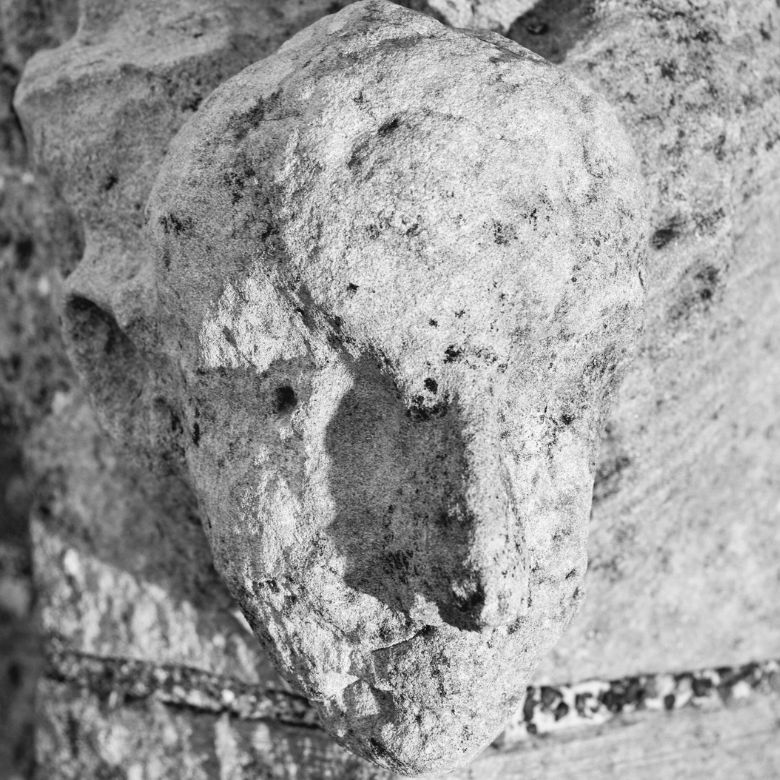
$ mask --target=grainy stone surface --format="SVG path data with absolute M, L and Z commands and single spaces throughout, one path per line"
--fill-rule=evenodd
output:
M 4 0 L 0 4 L 0 703 L 0 773 L 4 778 L 19 780 L 30 775 L 34 761 L 34 694 L 41 662 L 40 637 L 36 626 L 27 515 L 31 499 L 28 473 L 21 458 L 24 441 L 34 423 L 44 415 L 54 393 L 72 382 L 72 372 L 63 352 L 55 308 L 51 305 L 57 284 L 50 257 L 53 246 L 58 246 L 62 257 L 80 254 L 73 224 L 62 207 L 53 207 L 41 184 L 28 168 L 23 134 L 11 107 L 12 94 L 27 59 L 38 48 L 58 45 L 73 32 L 73 2 L 56 3 Z
M 577 74 L 617 106 L 655 192 L 651 262 L 647 279 L 650 315 L 641 354 L 618 402 L 599 459 L 584 606 L 555 652 L 543 663 L 536 678 L 552 682 L 728 663 L 779 655 L 780 603 L 776 598 L 778 570 L 777 401 L 777 268 L 778 159 L 778 10 L 773 3 L 670 2 L 539 2 L 509 30 L 512 37 Z M 2 333 L 7 368 L 3 389 L 4 439 L 11 447 L 11 491 L 14 507 L 24 507 L 27 478 L 18 465 L 18 449 L 31 423 L 47 414 L 56 390 L 67 390 L 71 378 L 63 360 L 49 303 L 58 286 L 54 260 L 67 272 L 81 252 L 64 216 L 57 237 L 51 241 L 52 209 L 39 193 L 41 180 L 24 171 L 24 145 L 6 102 L 0 112 L 5 141 L 0 153 L 17 167 L 5 176 L 5 199 L 0 220 L 13 228 L 13 240 L 3 248 Z M 480 761 L 479 777 L 657 776 L 665 771 L 683 777 L 742 776 L 762 778 L 777 775 L 777 732 L 729 709 L 716 717 L 692 712 L 684 722 L 669 718 L 604 733 L 598 740 L 539 741 L 529 752 L 503 754 L 489 769 Z M 45 596 L 69 607 L 64 627 L 75 648 L 86 649 L 77 610 L 89 624 L 100 598 L 75 586 L 64 568 L 66 550 L 72 549 L 114 601 L 110 618 L 99 624 L 93 647 L 119 653 L 130 632 L 122 623 L 120 600 L 130 616 L 138 593 L 171 586 L 145 570 L 144 555 L 131 555 L 128 567 L 113 552 L 103 565 L 101 522 L 112 510 L 96 513 L 72 495 L 55 503 L 52 516 L 37 519 L 37 536 L 56 533 L 60 507 L 68 507 L 65 533 L 40 547 L 37 572 L 45 572 Z M 27 57 L 36 46 L 54 46 L 72 30 L 67 4 L 5 2 L 0 30 L 7 43 L 2 88 L 7 98 Z M 220 663 L 218 648 L 208 648 L 209 624 L 228 599 L 215 582 L 204 591 L 163 597 L 179 621 L 194 621 L 188 652 L 135 640 L 129 653 L 154 662 L 150 652 L 202 667 Z M 100 731 L 112 716 L 98 706 L 78 725 L 68 718 L 68 689 L 47 684 L 45 701 L 63 741 L 40 739 L 38 754 L 53 775 L 89 776 L 98 742 L 83 742 L 76 758 L 69 755 L 76 729 Z M 321 775 L 350 776 L 323 739 L 316 749 L 306 735 L 296 731 L 275 754 L 277 777 L 314 765 Z M 48 463 L 61 472 L 78 471 L 61 485 L 94 500 L 102 466 L 76 468 L 63 436 L 37 437 L 35 448 L 60 450 Z M 172 533 L 146 532 L 156 548 L 152 567 L 185 566 L 179 556 L 202 562 L 206 554 L 191 524 L 184 548 Z M 198 750 L 212 777 L 223 767 L 241 777 L 228 751 L 215 752 L 206 739 Z M 149 505 L 107 528 L 109 538 L 125 522 L 169 527 L 176 517 L 160 518 Z M 138 742 L 118 728 L 115 745 L 127 740 L 141 764 L 157 765 L 152 739 Z M 227 618 L 217 631 L 233 647 L 247 636 L 237 619 Z M 84 435 L 81 458 L 102 457 L 111 449 Z M 269 666 L 258 647 L 255 659 L 238 668 L 250 676 Z M 185 756 L 170 744 L 166 760 L 174 778 Z M 196 713 L 176 710 L 182 732 L 192 729 Z M 101 484 L 114 501 L 119 490 L 110 471 Z M 271 32 L 279 17 L 264 28 L 280 42 L 297 27 Z M 704 270 L 712 257 L 724 259 L 717 275 Z M 61 414 L 47 424 L 68 427 L 68 419 Z M 326 10 L 312 2 L 309 22 Z M 67 409 L 77 409 L 76 398 L 66 391 Z M 29 241 L 35 245 L 31 264 L 25 265 Z M 78 45 L 101 44 L 93 34 Z M 121 762 L 111 769 L 118 777 L 126 769 Z M 249 760 L 244 776 L 256 775 Z M 25 667 L 35 653 L 25 650 Z M 280 5 L 285 15 L 296 5 Z
M 428 13 L 456 28 L 476 28 L 504 32 L 534 5 L 534 0 L 429 0 L 424 4 L 417 4 L 413 1 L 408 3 L 402 2 L 398 4 Z
M 296 728 L 276 722 L 236 719 L 227 707 L 213 710 L 166 706 L 166 697 L 125 697 L 120 689 L 108 694 L 102 684 L 86 688 L 71 681 L 45 681 L 39 736 L 45 758 L 41 765 L 42 776 L 59 778 L 112 777 L 145 780 L 188 778 L 251 778 L 361 780 L 391 780 L 399 776 L 355 757 L 314 728 Z M 444 775 L 425 775 L 431 780 L 511 780 L 531 777 L 536 780 L 623 779 L 655 780 L 659 778 L 764 780 L 780 772 L 780 743 L 777 739 L 780 698 L 767 679 L 755 689 L 737 682 L 727 704 L 717 703 L 720 694 L 692 695 L 690 683 L 685 696 L 698 700 L 677 710 L 627 707 L 620 713 L 618 697 L 610 701 L 611 717 L 584 729 L 514 739 L 515 734 L 484 752 L 470 767 Z M 557 693 L 542 689 L 540 695 L 554 703 Z M 676 689 L 659 680 L 662 691 Z M 716 671 L 700 679 L 719 679 Z
M 320 705 L 326 725 L 351 748 L 390 767 L 411 772 L 457 765 L 489 742 L 515 707 L 537 659 L 557 639 L 578 599 L 598 433 L 606 403 L 635 337 L 642 292 L 638 270 L 644 242 L 643 192 L 632 153 L 612 115 L 595 95 L 506 39 L 454 33 L 430 18 L 381 2 L 358 3 L 307 29 L 279 51 L 220 87 L 173 143 L 150 201 L 148 218 L 157 243 L 158 311 L 163 350 L 182 378 L 178 396 L 189 472 L 202 504 L 217 568 L 286 674 Z M 73 319 L 72 338 L 88 360 L 125 373 L 126 366 L 100 357 L 90 319 Z
M 46 635 L 64 640 L 73 651 L 99 656 L 155 660 L 162 664 L 177 664 L 231 676 L 249 683 L 270 682 L 276 678 L 267 659 L 255 651 L 255 640 L 214 571 L 191 493 L 177 478 L 150 480 L 146 472 L 128 463 L 104 437 L 81 394 L 59 395 L 52 413 L 29 442 L 29 472 L 35 475 L 32 532 L 42 628 Z
M 596 480 L 585 604 L 571 631 L 538 672 L 547 679 L 567 679 L 598 674 L 606 656 L 616 673 L 629 674 L 660 668 L 672 658 L 683 667 L 705 663 L 739 663 L 749 657 L 772 657 L 780 647 L 780 603 L 775 596 L 780 580 L 780 345 L 777 335 L 780 319 L 780 139 L 780 9 L 772 0 L 758 3 L 606 2 L 563 64 L 608 97 L 631 134 L 653 194 L 651 252 L 647 267 L 647 318 L 640 348 L 607 426 Z
M 534 736 L 573 733 L 578 729 L 595 729 L 622 716 L 648 712 L 675 712 L 687 708 L 711 711 L 735 705 L 755 696 L 777 697 L 780 692 L 780 660 L 770 660 L 736 666 L 634 676 L 609 680 L 594 679 L 563 685 L 528 686 L 522 706 L 492 747 L 506 751 Z M 162 702 L 171 707 L 188 708 L 194 713 L 225 714 L 238 721 L 264 721 L 314 729 L 321 729 L 314 705 L 304 697 L 268 684 L 250 684 L 229 675 L 209 673 L 183 665 L 156 664 L 132 659 L 98 656 L 73 651 L 57 641 L 48 643 L 45 661 L 45 677 L 94 694 L 118 707 L 123 702 L 150 700 Z
M 16 101 L 38 158 L 85 225 L 85 255 L 66 285 L 65 328 L 71 354 L 105 423 L 129 448 L 146 452 L 158 475 L 189 476 L 201 503 L 217 568 L 286 676 L 320 706 L 326 725 L 351 748 L 390 767 L 409 772 L 458 765 L 490 741 L 516 706 L 532 668 L 560 635 L 578 600 L 598 434 L 606 404 L 636 335 L 641 294 L 639 267 L 644 239 L 643 191 L 632 153 L 610 111 L 595 95 L 506 39 L 453 32 L 431 18 L 382 2 L 358 3 L 315 25 L 217 91 L 171 148 L 147 212 L 157 249 L 156 268 L 139 228 L 142 199 L 171 134 L 206 91 L 257 44 L 223 19 L 215 26 L 173 7 L 140 14 L 141 6 L 84 18 L 71 48 L 31 62 Z M 118 643 L 161 631 L 172 649 L 187 656 L 196 637 L 169 638 L 174 619 L 141 586 L 119 580 L 120 605 L 134 602 Z M 97 569 L 45 533 L 36 544 L 50 558 L 61 553 L 79 592 L 97 592 L 98 603 L 79 615 L 112 613 Z M 144 114 L 115 99 L 83 138 L 84 117 L 104 106 L 117 74 L 128 93 L 145 96 Z M 88 623 L 67 633 L 81 641 L 117 641 Z M 174 60 L 157 40 L 139 48 L 136 38 L 153 30 L 168 35 Z M 69 589 L 53 589 L 52 612 L 68 614 Z M 60 87 L 63 67 L 78 88 L 76 101 Z M 87 503 L 99 507 L 101 487 Z

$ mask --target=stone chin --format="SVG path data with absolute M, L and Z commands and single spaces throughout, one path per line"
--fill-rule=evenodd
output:
M 323 19 L 218 88 L 174 140 L 149 202 L 149 227 L 157 253 L 156 277 L 162 350 L 178 378 L 178 399 L 190 433 L 185 455 L 218 569 L 282 669 L 320 708 L 326 726 L 351 749 L 394 770 L 408 773 L 457 767 L 492 740 L 519 702 L 535 663 L 557 640 L 581 597 L 594 462 L 601 420 L 634 343 L 642 304 L 638 272 L 645 235 L 643 190 L 633 155 L 617 121 L 600 99 L 541 59 L 497 36 L 468 34 L 388 3 L 368 0 Z

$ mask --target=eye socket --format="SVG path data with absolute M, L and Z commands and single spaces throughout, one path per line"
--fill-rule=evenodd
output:
M 284 414 L 292 411 L 297 406 L 297 397 L 293 388 L 289 385 L 282 385 L 276 388 L 274 395 L 274 403 L 276 414 Z

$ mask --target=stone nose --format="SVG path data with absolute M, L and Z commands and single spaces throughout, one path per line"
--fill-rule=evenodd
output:
M 477 411 L 453 392 L 447 399 L 427 408 L 410 403 L 398 389 L 393 377 L 367 358 L 355 362 L 351 388 L 344 394 L 326 429 L 326 446 L 330 463 L 328 481 L 335 512 L 327 531 L 345 562 L 345 583 L 420 621 L 431 624 L 444 623 L 469 631 L 511 623 L 522 615 L 528 592 L 522 521 L 516 510 L 511 474 L 504 464 L 499 428 L 492 410 L 483 406 Z
M 464 402 L 465 433 L 467 444 L 467 470 L 465 475 L 464 502 L 471 521 L 470 546 L 468 560 L 472 578 L 466 582 L 466 591 L 473 581 L 475 589 L 469 603 L 469 616 L 476 628 L 511 625 L 525 614 L 528 600 L 528 559 L 525 538 L 525 524 L 518 501 L 513 472 L 507 464 L 509 455 L 495 421 L 495 410 L 479 409 L 474 415 Z M 452 589 L 457 593 L 459 582 Z

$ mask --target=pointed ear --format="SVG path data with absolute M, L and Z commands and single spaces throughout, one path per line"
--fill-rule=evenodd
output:
M 159 473 L 184 473 L 183 423 L 174 389 L 165 369 L 153 355 L 153 313 L 155 296 L 151 274 L 142 273 L 124 283 L 112 284 L 115 280 L 88 261 L 88 254 L 67 282 L 62 315 L 63 335 L 70 358 L 104 428 L 122 447 Z

